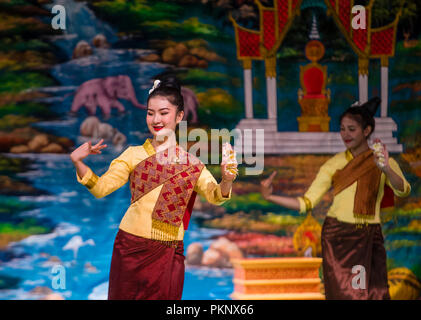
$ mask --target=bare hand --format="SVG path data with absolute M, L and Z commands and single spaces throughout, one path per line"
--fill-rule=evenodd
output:
M 95 154 L 101 154 L 101 150 L 107 147 L 107 145 L 106 144 L 102 145 L 102 144 L 104 140 L 102 138 L 96 145 L 92 146 L 91 140 L 83 144 L 73 151 L 70 155 L 72 162 L 77 162 L 82 160 L 86 158 L 87 156 Z
M 274 177 L 275 177 L 277 173 L 275 170 L 268 178 L 261 181 L 261 193 L 264 199 L 268 199 L 272 194 L 273 190 L 273 185 L 272 185 Z

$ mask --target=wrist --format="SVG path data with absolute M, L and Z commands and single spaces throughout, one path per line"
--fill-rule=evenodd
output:
M 232 180 L 228 180 L 223 177 L 222 178 L 221 183 L 226 184 L 232 184 Z
M 390 166 L 388 165 L 390 164 L 386 164 L 381 170 L 386 174 L 389 174 L 392 170 Z
M 71 156 L 70 157 L 71 161 L 75 164 L 83 162 L 82 161 L 82 159 L 78 159 Z
M 267 201 L 271 201 L 272 194 L 262 194 L 264 199 Z

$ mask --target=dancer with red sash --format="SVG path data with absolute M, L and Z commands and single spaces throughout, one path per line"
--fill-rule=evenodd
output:
M 89 155 L 100 154 L 102 149 L 106 147 L 101 139 L 94 147 L 89 141 L 73 151 L 70 156 L 76 168 L 78 182 L 85 186 L 97 198 L 103 197 L 118 189 L 129 181 L 131 192 L 130 204 L 120 224 L 113 250 L 109 280 L 108 299 L 181 299 L 185 272 L 184 268 L 183 241 L 184 233 L 188 226 L 193 206 L 197 193 L 203 196 L 211 203 L 219 205 L 230 199 L 232 183 L 236 176 L 236 165 L 221 163 L 222 182 L 218 184 L 215 179 L 200 160 L 187 152 L 176 143 L 175 132 L 177 124 L 183 119 L 184 113 L 183 109 L 184 103 L 178 82 L 173 78 L 165 80 L 156 80 L 148 95 L 146 123 L 154 139 L 147 139 L 142 146 L 129 147 L 117 158 L 112 161 L 107 172 L 99 177 L 81 161 Z
M 334 198 L 322 228 L 322 241 L 323 275 L 326 299 L 389 299 L 386 263 L 386 254 L 380 221 L 380 207 L 393 205 L 393 194 L 399 197 L 408 196 L 411 189 L 395 160 L 389 156 L 386 146 L 376 139 L 374 151 L 369 148 L 368 140 L 375 127 L 374 116 L 381 100 L 377 97 L 360 106 L 349 107 L 340 117 L 341 128 L 340 133 L 347 150 L 337 154 L 322 165 L 315 179 L 303 197 L 285 197 L 272 194 L 272 182 L 276 172 L 272 173 L 270 177 L 261 182 L 261 191 L 264 198 L 285 207 L 298 210 L 302 213 L 309 212 L 317 205 L 328 190 L 333 187 Z M 365 276 L 355 279 L 359 272 L 364 272 Z

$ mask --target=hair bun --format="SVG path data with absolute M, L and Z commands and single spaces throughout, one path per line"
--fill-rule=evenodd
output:
M 167 76 L 157 77 L 157 79 L 161 81 L 159 87 L 167 87 L 174 88 L 180 91 L 181 89 L 180 83 L 179 82 L 177 78 L 173 75 L 165 75 Z
M 374 117 L 381 102 L 381 99 L 378 97 L 373 97 L 368 101 L 358 107 L 360 107 L 366 109 L 372 117 Z

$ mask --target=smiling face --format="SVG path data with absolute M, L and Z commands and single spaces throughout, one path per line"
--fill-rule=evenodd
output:
M 177 106 L 169 102 L 167 98 L 158 95 L 151 98 L 148 102 L 148 104 L 146 120 L 148 128 L 155 138 L 158 134 L 171 132 L 175 132 L 176 126 L 183 118 L 184 113 L 183 111 L 177 112 Z
M 367 138 L 371 131 L 371 126 L 367 126 L 367 127 L 364 131 L 360 123 L 348 116 L 343 116 L 341 123 L 340 133 L 346 147 L 352 151 L 354 150 L 358 150 L 362 147 L 365 147 L 367 143 Z

